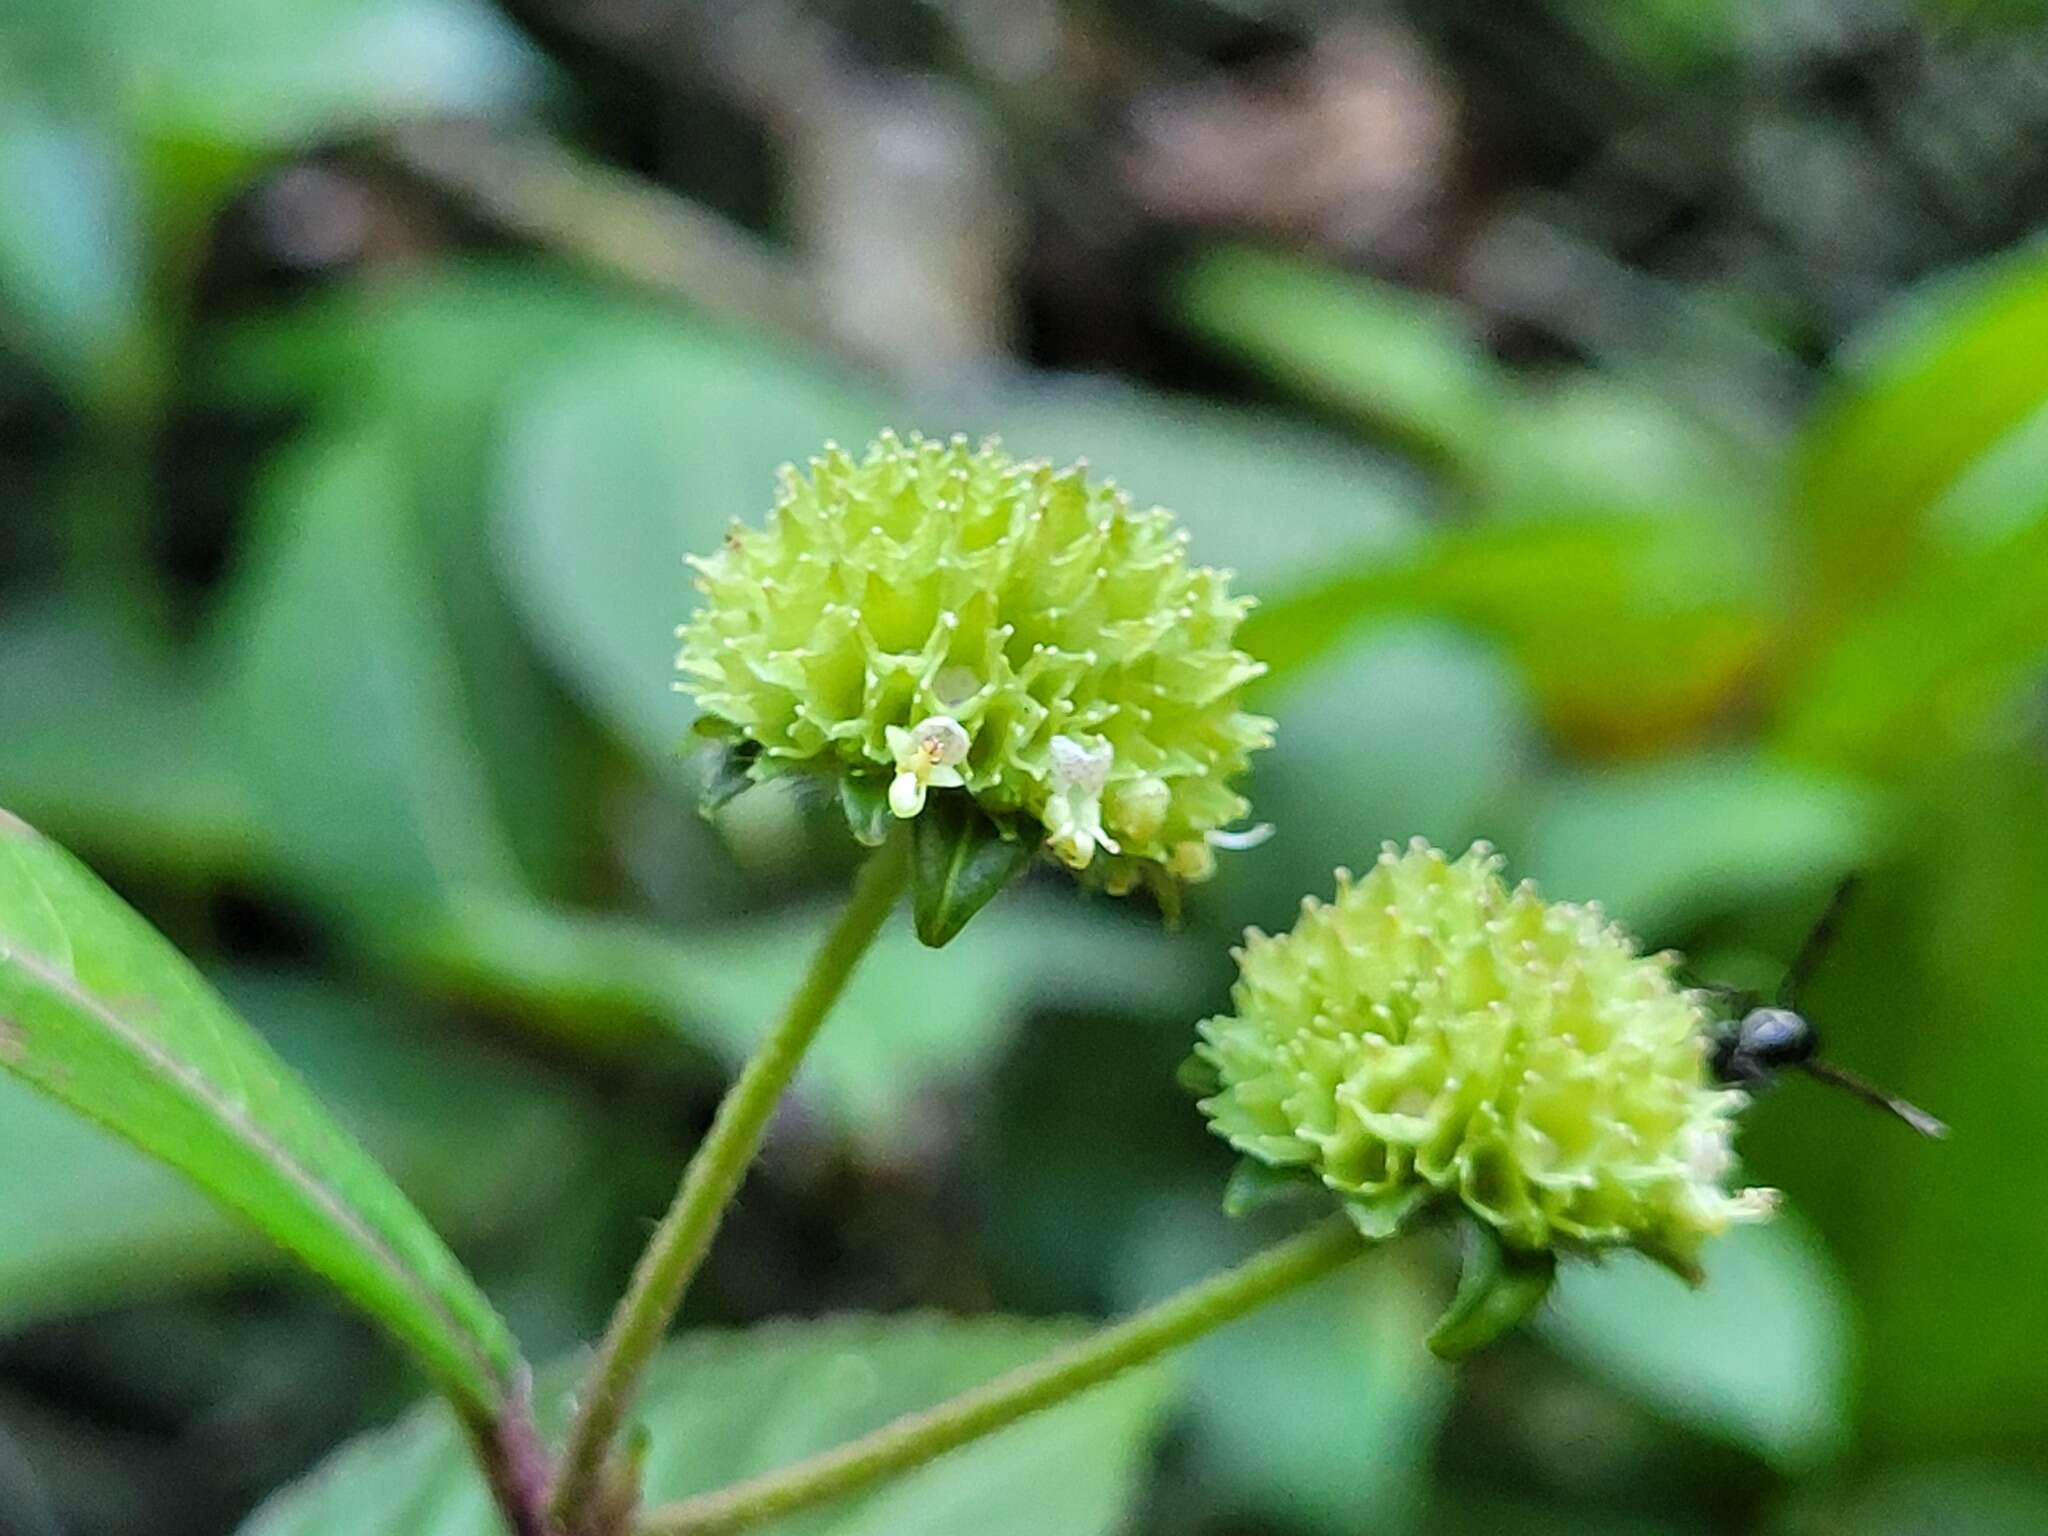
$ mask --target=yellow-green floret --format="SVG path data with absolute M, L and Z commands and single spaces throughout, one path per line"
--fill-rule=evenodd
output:
M 996 820 L 1041 840 L 1054 856 L 1112 890 L 1128 890 L 1141 879 L 1200 879 L 1213 868 L 1212 847 L 1249 807 L 1230 783 L 1271 738 L 1272 723 L 1241 708 L 1241 689 L 1264 670 L 1232 643 L 1250 600 L 1230 595 L 1228 573 L 1187 564 L 1184 534 L 1163 509 L 1138 510 L 1122 492 L 1075 469 L 1014 460 L 996 446 L 883 435 L 858 458 L 832 447 L 802 471 L 786 468 L 764 529 L 736 526 L 722 549 L 695 562 L 705 603 L 679 632 L 681 685 L 696 696 L 707 728 L 751 753 L 755 777 L 804 769 L 853 776 L 883 790 L 897 818 L 919 816 L 932 792 L 963 791 Z
M 1340 873 L 1334 902 L 1306 901 L 1295 929 L 1279 937 L 1248 933 L 1230 1013 L 1202 1023 L 1199 1054 L 1221 1087 L 1202 1103 L 1215 1131 L 1245 1155 L 1270 1167 L 1308 1172 L 1349 1202 L 1367 1230 L 1386 1230 L 1432 1199 L 1457 1200 L 1521 1249 L 1635 1247 L 1691 1277 L 1702 1242 L 1736 1222 L 1762 1218 L 1774 1202 L 1769 1190 L 1727 1191 L 1735 1115 L 1746 1098 L 1711 1081 L 1701 1005 L 1672 978 L 1673 956 L 1640 956 L 1632 939 L 1593 906 L 1544 902 L 1526 883 L 1511 890 L 1500 877 L 1501 860 L 1481 844 L 1453 862 L 1420 841 L 1401 853 L 1390 844 L 1363 879 Z

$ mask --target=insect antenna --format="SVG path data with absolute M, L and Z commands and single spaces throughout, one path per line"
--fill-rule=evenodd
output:
M 1889 1112 L 1923 1135 L 1937 1139 L 1947 1138 L 1951 1131 L 1946 1123 L 1909 1102 L 1887 1092 L 1848 1070 L 1818 1059 L 1810 1059 L 1798 1064 L 1798 1068 L 1819 1080 L 1848 1091 L 1866 1102 Z
M 1798 997 L 1832 944 L 1842 917 L 1860 882 L 1860 875 L 1852 874 L 1837 885 L 1820 917 L 1805 938 L 1780 983 L 1776 999 L 1778 1006 L 1795 1009 Z

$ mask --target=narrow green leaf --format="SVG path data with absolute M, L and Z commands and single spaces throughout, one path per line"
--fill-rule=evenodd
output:
M 1225 247 L 1204 254 L 1179 277 L 1173 299 L 1184 323 L 1309 397 L 1351 414 L 1433 457 L 1469 464 L 1482 456 L 1511 392 L 1510 381 L 1477 344 L 1466 315 L 1450 304 L 1407 290 L 1246 247 Z
M 156 1298 L 285 1262 L 276 1250 L 173 1172 L 25 1083 L 0 1074 L 0 1220 L 10 1237 L 0 1253 L 0 1334 L 44 1319 L 80 1314 L 145 1296 Z M 35 1169 L 62 1170 L 52 1177 L 25 1176 Z
M 1450 530 L 1381 558 L 1329 570 L 1291 593 L 1273 594 L 1245 623 L 1241 643 L 1270 666 L 1260 690 L 1269 691 L 1364 627 L 1401 614 L 1456 619 L 1498 639 L 1520 664 L 1550 724 L 1566 736 L 1604 750 L 1641 749 L 1687 734 L 1721 708 L 1755 662 L 1778 622 L 1765 601 L 1767 560 L 1738 521 L 1702 514 L 1639 515 L 1604 513 L 1530 516 Z
M 1023 1364 L 1076 1336 L 1073 1326 L 998 1318 L 969 1321 L 914 1315 L 884 1319 L 850 1317 L 685 1336 L 655 1362 L 636 1412 L 647 1433 L 644 1473 L 650 1503 L 681 1498 L 785 1465 Z M 1026 1536 L 1110 1536 L 1128 1529 L 1162 1402 L 1160 1374 L 1145 1370 L 1077 1397 L 853 1499 L 763 1525 L 762 1536 Z M 495 1536 L 501 1530 L 446 1412 L 435 1406 L 347 1448 L 299 1485 L 271 1499 L 242 1529 L 242 1536 Z M 539 1398 L 544 1430 L 559 1425 L 574 1370 L 551 1370 Z
M 917 935 L 924 944 L 935 949 L 948 943 L 982 907 L 1029 866 L 1033 850 L 1024 839 L 1007 837 L 964 793 L 941 792 L 933 794 L 913 825 L 913 915 Z
M 1466 1221 L 1466 1256 L 1458 1287 L 1451 1305 L 1426 1338 L 1431 1351 L 1445 1360 L 1460 1360 L 1521 1324 L 1541 1305 L 1556 1280 L 1557 1256 L 1547 1249 L 1533 1252 L 1507 1248 L 1488 1223 L 1475 1219 Z
M 516 1351 L 503 1325 L 442 1242 L 380 1169 L 332 1121 L 274 1053 L 232 1012 L 170 945 L 73 858 L 7 813 L 0 811 L 0 1065 L 175 1167 L 350 1295 L 417 1353 L 430 1374 L 473 1413 L 490 1413 L 516 1369 Z
M 1910 575 L 1926 543 L 1928 512 L 1980 458 L 2048 404 L 2048 254 L 2037 244 L 1931 286 L 1916 302 L 1896 308 L 1844 361 L 1844 381 L 1805 438 L 1798 492 L 1817 555 L 1816 590 L 1810 603 L 1832 621 L 1843 619 L 1859 603 Z
M 1917 766 L 1942 759 L 1977 740 L 1985 723 L 2005 710 L 2018 690 L 2031 684 L 2048 649 L 2048 509 L 2042 509 L 2016 530 L 1966 551 L 1926 555 L 1886 598 L 1867 605 L 1848 622 L 1787 699 L 1778 739 L 1787 752 L 1809 762 L 1881 773 L 1896 779 Z M 2038 504 L 2039 486 L 2027 493 Z
M 491 1241 L 528 1228 L 538 1212 L 565 1198 L 593 1143 L 595 1128 L 545 1076 L 446 1030 L 425 1027 L 421 1016 L 297 974 L 235 971 L 213 978 L 225 997 L 394 1177 L 439 1230 L 457 1244 Z M 53 1316 L 72 1315 L 288 1265 L 289 1258 L 170 1170 L 24 1083 L 0 1076 L 0 1232 L 0 1331 Z M 35 1167 L 63 1170 L 57 1178 L 9 1176 Z M 484 1143 L 497 1149 L 489 1159 L 474 1154 Z

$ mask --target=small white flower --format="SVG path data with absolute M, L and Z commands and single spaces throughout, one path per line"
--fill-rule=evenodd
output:
M 914 817 L 924 808 L 928 787 L 959 788 L 966 782 L 956 766 L 966 759 L 971 739 L 957 721 L 945 716 L 931 716 L 908 730 L 895 726 L 885 727 L 885 739 L 899 770 L 889 789 L 889 803 L 894 816 L 906 819 Z
M 1731 1221 L 1741 1223 L 1761 1222 L 1770 1219 L 1780 1206 L 1783 1197 L 1778 1189 L 1765 1187 L 1750 1187 L 1733 1193 L 1729 1198 L 1728 1216 Z
M 1689 1175 L 1696 1184 L 1714 1187 L 1717 1193 L 1722 1179 L 1733 1166 L 1732 1127 L 1728 1121 L 1722 1120 L 1687 1126 L 1680 1143 L 1680 1154 Z
M 1044 818 L 1048 844 L 1062 861 L 1077 870 L 1089 866 L 1097 847 L 1114 854 L 1121 851 L 1119 844 L 1103 828 L 1101 798 L 1113 761 L 1113 749 L 1105 742 L 1093 748 L 1060 734 L 1050 742 L 1052 765 L 1052 792 L 1046 804 Z
M 1689 1126 L 1682 1135 L 1679 1147 L 1681 1160 L 1693 1184 L 1692 1205 L 1703 1218 L 1712 1219 L 1717 1215 L 1733 1222 L 1753 1222 L 1767 1219 L 1776 1209 L 1780 1199 L 1779 1191 L 1767 1188 L 1748 1188 L 1729 1193 L 1723 1190 L 1722 1181 L 1735 1165 L 1732 1121 L 1724 1119 Z

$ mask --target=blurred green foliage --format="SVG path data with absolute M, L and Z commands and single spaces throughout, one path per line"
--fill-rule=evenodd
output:
M 813 7 L 769 68 L 749 45 L 764 8 L 619 6 L 613 30 L 548 3 L 16 0 L 0 30 L 0 803 L 71 845 L 208 972 L 449 1239 L 538 1358 L 591 1336 L 723 1080 L 785 989 L 852 857 L 836 809 L 766 789 L 699 821 L 669 638 L 693 596 L 680 558 L 765 506 L 777 463 L 884 426 L 1001 433 L 1019 453 L 1076 457 L 1182 515 L 1198 557 L 1238 569 L 1280 736 L 1251 789 L 1277 836 L 1193 895 L 1184 925 L 1028 881 L 936 956 L 892 931 L 825 1035 L 693 1303 L 696 1326 L 872 1310 L 899 1322 L 782 1324 L 681 1343 L 648 1418 L 670 1492 L 764 1465 L 1027 1353 L 1038 1332 L 946 1315 L 1094 1313 L 1139 1303 L 1255 1241 L 1215 1212 L 1227 1164 L 1171 1081 L 1196 1019 L 1225 997 L 1228 945 L 1394 838 L 1491 839 L 1552 895 L 1599 899 L 1651 943 L 1684 946 L 1698 975 L 1767 989 L 1836 877 L 1870 878 L 1808 1000 L 1837 1057 L 1925 1102 L 1958 1128 L 1939 1148 L 1801 1083 L 1758 1104 L 1745 1143 L 1755 1175 L 1788 1191 L 1786 1222 L 1724 1243 L 1701 1294 L 1634 1265 L 1570 1273 L 1539 1327 L 1452 1374 L 1421 1349 L 1449 1270 L 1427 1245 L 1392 1253 L 1196 1349 L 1176 1368 L 930 1472 L 828 1529 L 1348 1535 L 1416 1530 L 2005 1536 L 2048 1526 L 2048 1163 L 2031 1138 L 2048 1069 L 2048 250 L 2029 240 L 2048 187 L 2048 36 L 2030 7 L 1575 5 L 1041 7 L 1054 42 L 1035 53 L 974 7 Z M 187 1188 L 7 1081 L 0 1090 L 0 1532 L 227 1531 L 351 1434 L 397 1416 L 423 1383 Z M 1188 101 L 1277 102 L 1359 27 L 1457 111 L 1464 143 L 1405 215 L 1422 244 L 1347 242 L 1248 196 L 1204 217 L 1137 190 L 1127 125 Z M 840 238 L 810 194 L 860 170 L 820 145 L 887 137 L 859 112 L 911 83 L 965 99 L 1030 241 L 989 255 L 1022 319 L 976 368 L 865 354 L 823 301 L 833 251 L 955 248 L 941 212 L 856 183 L 875 220 Z M 343 1454 L 420 1531 L 479 1529 L 445 1423 L 428 1413 Z M 358 1480 L 283 1493 L 249 1529 L 306 1536 L 363 1520 Z M 1338 168 L 1403 145 L 1313 112 L 1293 160 Z M 463 144 L 566 145 L 565 195 Z M 766 336 L 734 270 L 810 295 Z M 456 172 L 411 135 L 457 116 Z

